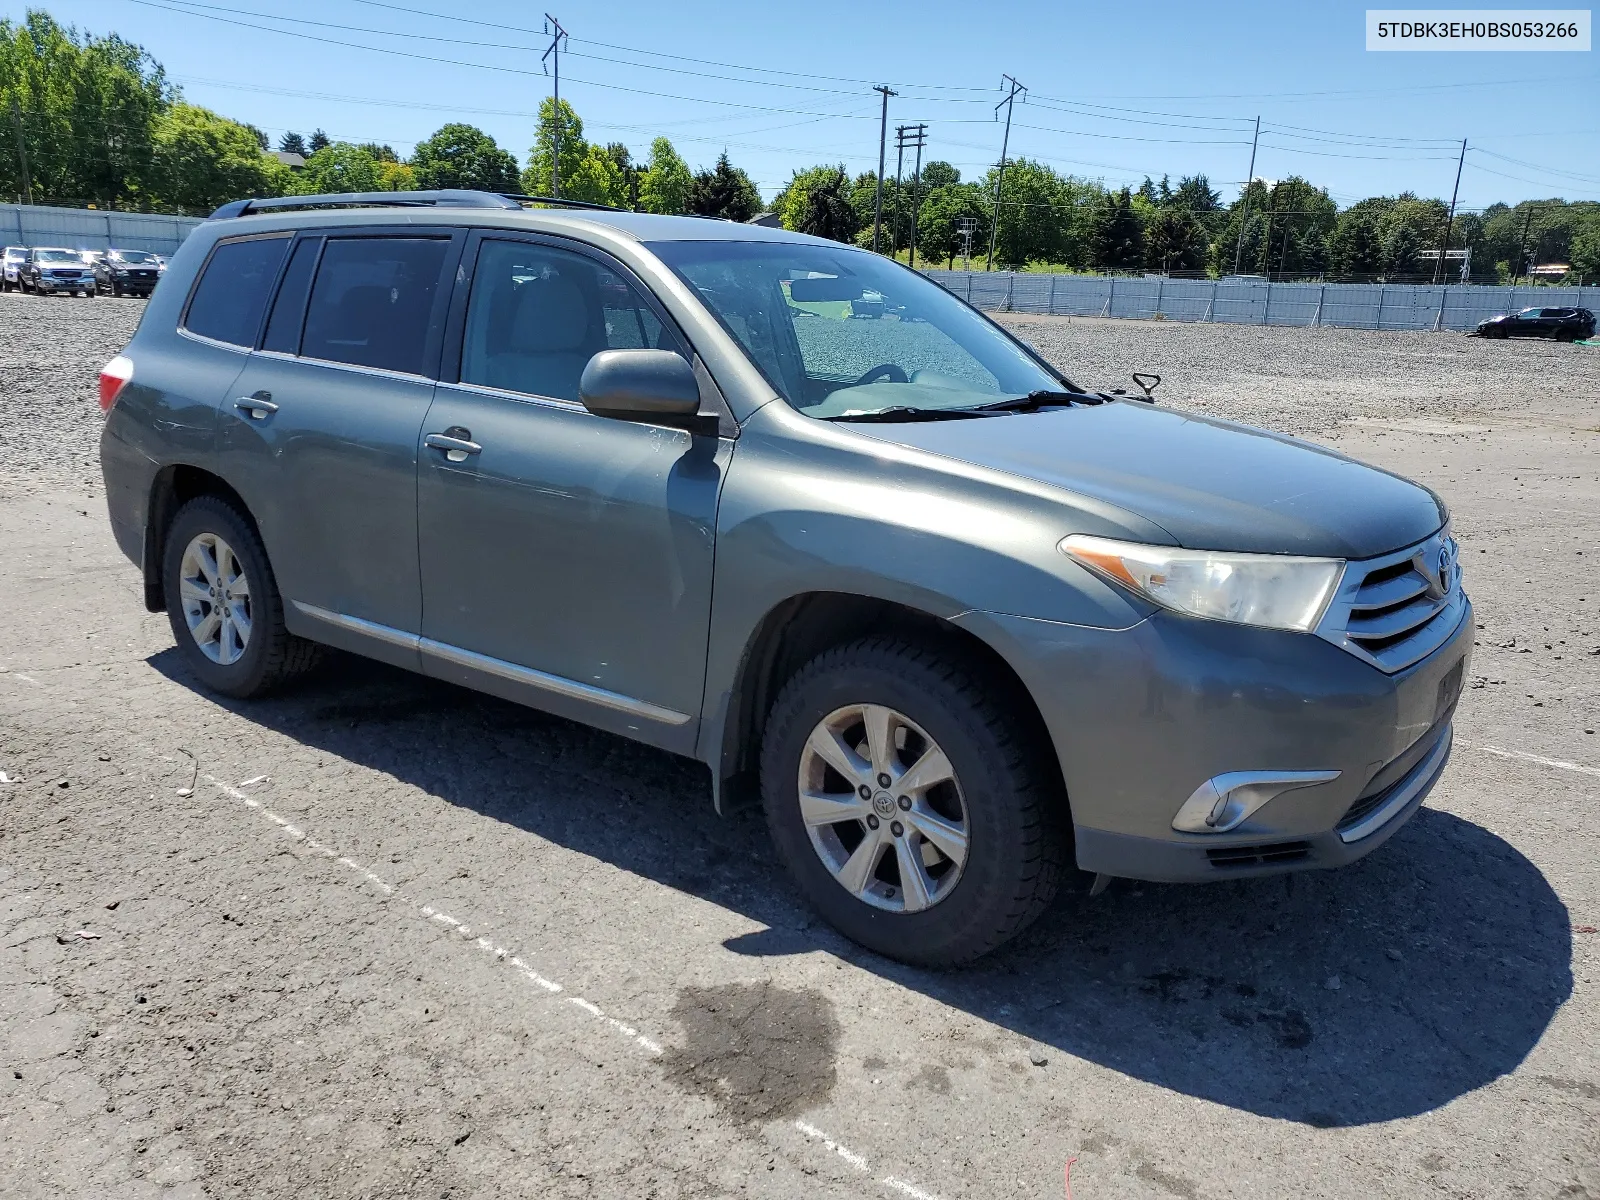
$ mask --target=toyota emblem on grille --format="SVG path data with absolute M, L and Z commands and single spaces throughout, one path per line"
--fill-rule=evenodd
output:
M 1457 565 L 1457 549 L 1454 540 L 1448 537 L 1440 542 L 1434 571 L 1428 572 L 1429 594 L 1435 599 L 1441 599 L 1448 595 L 1453 588 Z

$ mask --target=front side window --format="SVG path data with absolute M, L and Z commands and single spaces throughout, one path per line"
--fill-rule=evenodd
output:
M 663 325 L 632 283 L 601 263 L 581 255 L 544 244 L 505 240 L 485 240 L 480 248 L 469 300 L 462 355 L 461 382 L 580 403 L 579 382 L 590 357 L 607 349 L 656 348 L 685 353 L 675 333 Z
M 185 328 L 190 332 L 236 346 L 253 347 L 273 284 L 290 241 L 288 236 L 219 243 L 213 251 L 194 290 L 185 319 Z
M 301 352 L 304 357 L 423 375 L 429 329 L 449 241 L 444 238 L 367 237 L 328 239 L 310 295 Z
M 804 243 L 685 241 L 654 243 L 650 248 L 695 291 L 784 399 L 804 414 L 822 418 L 872 413 L 891 408 L 958 409 L 1042 390 L 1059 390 L 1064 385 L 994 325 L 929 280 L 866 251 Z

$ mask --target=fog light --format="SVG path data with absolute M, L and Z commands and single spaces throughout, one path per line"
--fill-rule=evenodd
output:
M 1251 771 L 1221 774 L 1201 784 L 1184 803 L 1172 821 L 1172 827 L 1179 831 L 1195 833 L 1223 833 L 1234 829 L 1271 800 L 1285 792 L 1337 779 L 1340 771 L 1271 772 Z

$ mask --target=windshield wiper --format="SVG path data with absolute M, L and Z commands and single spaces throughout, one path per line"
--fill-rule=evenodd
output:
M 1019 397 L 1011 397 L 970 407 L 964 410 L 971 412 L 1032 412 L 1046 406 L 1077 403 L 1086 404 L 1103 404 L 1102 397 L 1094 394 L 1048 389 L 1039 389 Z
M 927 408 L 897 405 L 881 409 L 862 412 L 848 412 L 831 416 L 824 416 L 819 419 L 835 422 L 847 421 L 856 422 L 907 422 L 978 418 L 986 415 L 980 408 L 968 407 L 942 408 Z

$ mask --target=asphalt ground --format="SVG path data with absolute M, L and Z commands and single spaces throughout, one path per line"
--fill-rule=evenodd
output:
M 1375 855 L 1339 872 L 1188 888 L 1120 883 L 1091 901 L 1082 878 L 1014 945 L 962 972 L 915 971 L 862 952 L 814 922 L 773 860 L 757 813 L 712 814 L 706 773 L 694 764 L 495 700 L 341 655 L 293 692 L 259 703 L 224 702 L 197 690 L 110 537 L 95 473 L 94 371 L 130 335 L 140 303 L 0 297 L 0 1104 L 0 1197 L 1062 1197 L 1109 1197 L 1600 1196 L 1600 889 L 1597 884 L 1600 686 L 1600 351 L 1433 335 L 1014 318 L 1020 331 L 1086 385 L 1123 387 L 1131 369 L 1162 372 L 1161 401 L 1299 432 L 1430 483 L 1451 501 L 1480 629 L 1451 765 L 1419 816 Z

